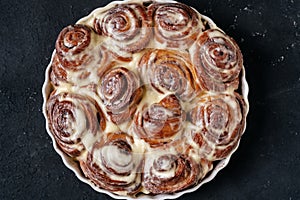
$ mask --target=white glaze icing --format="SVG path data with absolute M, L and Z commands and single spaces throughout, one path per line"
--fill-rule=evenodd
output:
M 125 164 L 134 159 L 140 160 L 143 154 L 146 158 L 144 171 L 146 172 L 150 170 L 151 163 L 158 157 L 167 153 L 170 154 L 179 154 L 174 148 L 169 148 L 168 151 L 163 151 L 157 152 L 154 148 L 150 147 L 148 143 L 138 138 L 131 128 L 132 124 L 130 121 L 117 125 L 107 120 L 106 128 L 103 133 L 98 133 L 96 137 L 89 134 L 85 134 L 82 140 L 87 149 L 78 159 L 86 160 L 87 152 L 90 152 L 93 144 L 99 139 L 99 135 L 101 135 L 112 132 L 116 132 L 120 130 L 133 136 L 135 142 L 132 146 L 133 150 L 133 156 L 123 156 L 124 160 L 118 160 L 120 165 Z M 55 88 L 57 93 L 64 92 L 71 92 L 89 96 L 96 100 L 100 107 L 104 112 L 105 118 L 108 119 L 109 117 L 105 111 L 106 109 L 104 104 L 98 96 L 98 95 L 86 88 L 82 87 L 90 83 L 98 84 L 101 79 L 97 74 L 98 64 L 96 60 L 94 60 L 85 67 L 90 74 L 88 79 L 79 79 L 80 72 L 67 72 L 71 82 L 76 83 L 76 85 L 72 85 L 67 83 L 62 83 L 59 87 Z M 132 71 L 138 75 L 137 64 L 145 51 L 152 48 L 161 49 L 170 49 L 166 43 L 160 43 L 152 39 L 145 49 L 139 53 L 131 54 L 121 52 L 121 55 L 128 56 L 128 55 L 132 56 L 132 61 L 124 63 L 122 61 L 119 65 Z M 166 91 L 162 94 L 155 92 L 147 81 L 144 80 L 146 90 L 141 101 L 137 106 L 137 111 L 141 110 L 143 106 L 147 104 L 150 105 L 158 102 L 171 93 Z M 109 50 L 115 51 L 119 51 L 115 44 L 111 42 L 110 38 L 100 36 L 96 34 L 92 33 L 91 45 L 85 49 L 84 54 L 92 55 L 97 55 L 99 48 L 98 44 L 106 44 Z M 100 18 L 104 15 L 103 11 L 107 10 L 115 5 L 114 2 L 106 7 L 98 9 L 88 16 L 78 21 L 79 24 L 85 24 L 92 27 L 95 17 Z M 109 146 L 102 149 L 97 155 L 106 155 L 110 163 L 114 163 L 114 159 L 121 156 L 116 147 Z M 82 131 L 85 124 L 85 119 L 84 115 L 80 110 L 76 110 L 76 118 L 78 121 L 76 125 L 76 131 Z M 182 125 L 184 130 L 189 130 L 193 129 L 197 130 L 201 130 L 204 125 L 200 122 L 196 126 L 185 120 Z M 202 149 L 198 149 L 199 154 L 193 152 L 189 154 L 195 161 L 200 162 Z M 167 172 L 155 172 L 162 177 L 170 177 L 174 175 L 174 170 L 170 170 Z M 191 109 L 191 102 L 184 102 L 180 101 L 183 110 L 188 111 Z M 116 180 L 120 177 L 123 181 L 130 182 L 136 177 L 133 175 L 125 178 L 121 177 L 113 176 L 112 179 Z M 186 141 L 197 150 L 197 146 L 191 137 L 187 135 Z M 233 103 L 225 98 L 224 101 L 228 103 L 233 110 L 236 110 L 236 104 Z M 168 16 L 173 17 L 175 21 L 179 21 L 183 18 L 178 15 L 172 15 L 168 14 Z M 233 94 L 233 89 L 229 88 L 225 93 L 229 94 Z M 208 90 L 205 95 L 213 95 L 216 93 Z M 140 190 L 146 194 L 150 193 L 144 187 Z M 236 114 L 239 116 L 235 119 L 238 121 L 242 120 L 241 114 Z M 194 47 L 187 50 L 192 55 L 194 51 Z M 212 28 L 218 28 L 212 23 L 209 19 L 209 23 Z M 125 171 L 135 167 L 133 166 L 128 166 L 128 169 L 119 169 L 120 171 L 124 170 Z M 140 0 L 131 0 L 130 2 L 140 3 Z M 100 158 L 96 158 L 98 164 L 101 166 Z M 168 163 L 163 163 L 163 167 L 168 168 Z M 116 192 L 121 195 L 126 195 L 126 192 Z M 229 133 L 234 128 L 233 125 L 229 127 Z M 198 13 L 199 18 L 206 18 Z M 179 135 L 175 135 L 173 139 L 179 138 Z M 202 23 L 199 23 L 200 28 L 204 27 Z M 208 141 L 212 147 L 216 145 Z M 211 154 L 207 156 L 212 159 L 213 155 Z M 180 49 L 180 46 L 178 49 L 186 51 L 186 49 Z M 117 3 L 127 3 L 127 1 Z M 73 136 L 76 137 L 76 132 Z

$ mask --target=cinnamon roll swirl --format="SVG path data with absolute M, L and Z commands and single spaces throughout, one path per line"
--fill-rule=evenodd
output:
M 202 179 L 205 174 L 212 169 L 212 163 L 200 158 L 199 162 L 189 155 L 190 148 L 184 144 L 174 143 L 160 148 L 155 151 L 148 153 L 145 162 L 143 185 L 146 190 L 153 194 L 170 193 L 177 192 L 195 185 L 198 181 Z
M 126 133 L 120 132 L 115 133 L 109 133 L 101 138 L 100 142 L 95 143 L 90 153 L 89 152 L 86 160 L 80 162 L 83 173 L 95 184 L 99 187 L 115 193 L 126 195 L 134 195 L 140 190 L 141 186 L 141 174 L 143 166 L 143 155 L 133 151 L 134 139 Z
M 197 73 L 203 89 L 221 92 L 227 90 L 233 89 L 234 90 L 238 88 L 239 82 L 238 78 L 243 65 L 243 61 L 241 52 L 238 46 L 234 40 L 219 30 L 217 29 L 211 29 L 202 33 L 195 44 L 193 48 L 194 51 L 193 60 Z
M 117 198 L 171 198 L 193 190 L 188 188 L 207 182 L 213 178 L 217 172 L 227 164 L 231 155 L 239 142 L 245 126 L 245 120 L 248 110 L 247 98 L 248 92 L 241 53 L 235 41 L 219 29 L 211 20 L 187 5 L 169 0 L 142 1 L 126 0 L 111 3 L 105 7 L 96 9 L 90 15 L 79 20 L 76 25 L 68 26 L 61 31 L 57 38 L 54 52 L 46 76 L 43 93 L 45 103 L 43 107 L 50 134 L 55 148 L 80 179 L 92 186 L 96 191 L 103 192 Z
M 194 81 L 195 73 L 192 65 L 189 59 L 189 54 L 183 52 L 172 50 L 161 50 L 157 49 L 155 50 L 151 50 L 145 53 L 139 63 L 138 69 L 141 75 L 146 83 L 150 83 L 153 88 L 157 91 L 163 94 L 166 93 L 172 93 L 176 95 L 180 99 L 184 101 L 191 101 L 196 94 L 198 89 Z
M 68 75 L 66 70 L 61 64 L 57 54 L 55 54 L 53 58 L 52 65 L 51 63 L 50 79 L 52 83 L 54 86 L 58 86 L 62 83 L 67 83 L 68 81 Z
M 181 107 L 180 102 L 175 95 L 169 95 L 162 99 L 159 103 L 155 103 L 150 105 L 145 105 L 142 110 L 138 111 L 135 116 L 134 125 L 133 131 L 142 139 L 149 143 L 153 147 L 167 143 L 171 142 L 178 135 L 182 129 L 182 125 L 185 120 L 185 114 Z
M 77 94 L 67 93 L 61 93 L 57 94 L 53 92 L 50 97 L 47 103 L 47 114 L 49 122 L 49 128 L 57 143 L 64 152 L 73 157 L 79 156 L 85 148 L 85 147 L 82 141 L 83 137 L 92 137 L 96 135 L 98 131 L 102 132 L 106 126 L 106 122 L 103 114 L 100 108 L 96 102 L 86 97 Z
M 190 45 L 196 41 L 198 35 L 202 28 L 201 20 L 200 20 L 198 15 L 192 8 L 181 3 L 153 3 L 149 8 L 149 16 L 152 16 L 154 27 L 155 37 L 158 42 L 164 44 L 168 47 L 175 48 L 186 49 L 190 47 Z
M 124 67 L 118 67 L 108 70 L 100 79 L 100 84 L 98 90 L 99 95 L 105 106 L 110 116 L 111 121 L 116 124 L 120 124 L 130 119 L 130 116 L 135 112 L 137 104 L 142 97 L 143 93 L 143 89 L 140 85 L 140 81 L 138 76 L 133 72 Z
M 233 95 L 227 94 L 221 94 L 217 95 L 211 95 L 203 96 L 198 100 L 196 105 L 188 114 L 188 119 L 195 127 L 191 129 L 190 133 L 193 140 L 198 146 L 205 157 L 210 160 L 217 160 L 222 159 L 229 155 L 234 148 L 238 142 L 244 127 L 244 119 L 245 105 L 241 97 L 237 94 Z
M 60 33 L 57 39 L 56 44 L 56 50 L 60 61 L 63 66 L 64 67 L 68 69 L 76 71 L 79 70 L 84 69 L 85 64 L 87 64 L 92 58 L 92 56 L 87 53 L 83 53 L 89 46 L 91 42 L 91 39 L 92 29 L 85 25 L 77 24 L 75 25 L 71 25 L 67 27 L 64 28 Z
M 146 11 L 144 7 L 138 4 L 119 4 L 112 8 L 106 11 L 106 12 L 102 18 L 96 18 L 94 22 L 94 27 L 97 33 L 107 36 L 111 38 L 110 42 L 117 46 L 118 48 L 127 52 L 134 53 L 138 52 L 144 49 L 150 40 L 152 35 L 151 23 L 147 16 Z

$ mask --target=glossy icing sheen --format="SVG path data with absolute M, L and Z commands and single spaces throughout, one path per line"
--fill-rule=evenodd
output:
M 125 1 L 110 4 L 106 7 L 97 9 L 88 16 L 78 21 L 76 25 L 64 28 L 59 35 L 56 44 L 56 48 L 47 72 L 47 79 L 44 87 L 45 113 L 50 134 L 62 155 L 74 158 L 71 168 L 78 172 L 84 172 L 77 175 L 82 179 L 97 189 L 128 197 L 133 196 L 166 194 L 184 191 L 207 180 L 208 171 L 217 171 L 218 164 L 229 158 L 238 145 L 245 128 L 245 120 L 248 110 L 246 83 L 244 79 L 242 54 L 234 40 L 228 36 L 211 21 L 186 5 L 172 1 Z

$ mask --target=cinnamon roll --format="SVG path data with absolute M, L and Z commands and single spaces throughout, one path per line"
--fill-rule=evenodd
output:
M 93 75 L 97 68 L 102 67 L 108 64 L 108 56 L 102 44 L 97 45 L 93 44 L 97 41 L 96 35 L 89 26 L 78 24 L 77 25 L 65 27 L 60 33 L 57 39 L 56 44 L 56 52 L 54 56 L 53 56 L 50 74 L 50 80 L 54 86 L 58 86 L 63 83 L 67 83 L 71 85 L 79 85 L 84 86 L 89 85 L 91 81 L 86 79 L 94 79 Z
M 245 128 L 245 120 L 248 110 L 247 98 L 248 90 L 245 78 L 242 55 L 235 41 L 224 33 L 209 19 L 187 5 L 170 0 L 141 1 L 127 0 L 112 3 L 105 7 L 97 9 L 88 16 L 79 20 L 76 25 L 67 26 L 59 34 L 43 87 L 44 111 L 50 134 L 55 148 L 80 179 L 92 186 L 96 191 L 103 192 L 115 198 L 152 198 L 157 199 L 172 198 L 187 192 L 212 179 L 218 171 L 226 165 L 239 142 Z
M 103 114 L 100 108 L 96 102 L 86 97 L 77 94 L 67 93 L 57 93 L 53 92 L 49 98 L 47 105 L 47 114 L 49 122 L 49 128 L 55 139 L 57 143 L 64 152 L 73 157 L 79 156 L 85 148 L 82 140 L 86 137 L 94 137 L 98 132 L 102 132 L 106 126 L 106 122 Z
M 241 52 L 238 46 L 234 40 L 219 30 L 217 29 L 211 29 L 202 33 L 193 47 L 194 53 L 193 58 L 193 62 L 203 89 L 217 91 L 234 90 L 238 88 L 239 82 L 238 78 L 243 65 L 243 61 Z
M 113 122 L 116 124 L 120 124 L 130 119 L 130 116 L 135 112 L 137 104 L 142 97 L 143 93 L 143 89 L 140 85 L 140 81 L 138 76 L 133 72 L 124 67 L 118 67 L 108 70 L 100 79 L 100 84 L 98 90 L 99 95 L 107 110 L 111 120 Z
M 89 46 L 91 42 L 91 38 L 92 30 L 88 26 L 79 24 L 76 24 L 76 25 L 65 27 L 60 33 L 57 39 L 56 44 L 56 50 L 61 63 L 66 68 L 76 71 L 84 68 L 84 65 L 88 63 L 92 58 L 88 53 L 89 52 L 85 53 L 84 52 Z
M 115 45 L 121 50 L 132 53 L 135 53 L 143 50 L 150 40 L 152 35 L 151 22 L 148 18 L 146 11 L 144 7 L 138 4 L 133 3 L 131 4 L 119 4 L 112 8 L 106 11 L 103 17 L 96 18 L 94 22 L 94 27 L 97 33 L 103 35 L 107 36 L 111 38 L 110 43 L 113 43 L 112 47 Z
M 54 86 L 58 86 L 62 83 L 67 83 L 68 81 L 68 75 L 66 70 L 61 64 L 57 54 L 55 54 L 53 58 L 53 60 L 51 66 L 50 79 L 52 83 Z
M 194 81 L 195 73 L 192 65 L 189 59 L 189 54 L 183 52 L 172 50 L 162 50 L 157 49 L 153 50 L 150 50 L 144 54 L 139 63 L 138 69 L 145 82 L 150 84 L 155 90 L 163 94 L 166 93 L 173 93 L 179 98 L 184 101 L 191 101 L 196 94 L 198 89 Z
M 153 147 L 165 144 L 166 143 L 172 142 L 175 137 L 179 134 L 182 129 L 182 125 L 185 120 L 185 114 L 182 109 L 179 101 L 175 95 L 169 95 L 162 99 L 159 103 L 155 103 L 150 105 L 145 105 L 141 110 L 136 113 L 133 128 L 134 132 L 142 139 L 149 143 Z
M 145 162 L 143 185 L 146 190 L 153 194 L 170 193 L 177 192 L 195 185 L 198 181 L 202 179 L 207 172 L 211 170 L 212 166 L 211 162 L 202 159 L 199 161 L 195 160 L 193 157 L 189 156 L 189 147 L 182 144 L 177 147 L 178 143 L 174 143 L 174 144 L 159 148 L 155 151 L 150 152 L 147 156 Z
M 189 48 L 191 44 L 195 42 L 199 33 L 202 30 L 203 26 L 198 14 L 190 7 L 184 4 L 180 3 L 153 3 L 149 8 L 148 15 L 152 17 L 153 22 L 154 26 L 155 37 L 158 42 L 164 44 L 168 47 L 183 49 Z
M 115 193 L 126 195 L 134 195 L 140 190 L 141 186 L 141 174 L 143 166 L 143 155 L 135 152 L 133 150 L 134 141 L 132 137 L 125 133 L 121 132 L 116 132 L 114 133 L 109 133 L 101 138 L 99 142 L 95 143 L 91 151 L 89 152 L 86 160 L 80 162 L 82 170 L 86 177 L 90 179 L 99 187 Z
M 188 114 L 188 120 L 197 128 L 192 128 L 189 133 L 193 140 L 197 145 L 204 157 L 210 160 L 217 160 L 222 159 L 229 155 L 237 144 L 238 142 L 244 127 L 244 115 L 245 105 L 241 97 L 237 94 L 233 95 L 227 94 L 221 94 L 217 95 L 208 95 L 200 97 L 197 101 L 196 105 Z

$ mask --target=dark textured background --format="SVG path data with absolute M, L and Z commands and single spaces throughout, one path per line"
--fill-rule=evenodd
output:
M 193 193 L 184 195 L 181 199 L 265 199 L 282 199 L 293 200 L 300 199 L 300 90 L 300 0 L 226 0 L 222 1 L 212 0 L 190 1 L 184 2 L 194 7 L 200 12 L 212 18 L 217 24 L 237 41 L 243 51 L 248 82 L 250 86 L 250 112 L 247 120 L 248 124 L 246 132 L 242 139 L 240 147 L 227 167 L 219 173 L 214 180 Z M 1 10 L 0 31 L 0 145 L 0 200 L 21 199 L 73 199 L 111 199 L 109 196 L 95 192 L 91 187 L 79 181 L 71 171 L 64 166 L 60 157 L 54 150 L 50 139 L 45 130 L 45 121 L 41 112 L 42 102 L 41 90 L 44 79 L 44 72 L 49 61 L 58 34 L 63 27 L 74 23 L 80 18 L 90 13 L 94 9 L 105 5 L 110 1 L 90 0 L 66 0 L 62 1 L 54 0 L 33 0 L 29 1 L 1 0 L 0 5 Z

